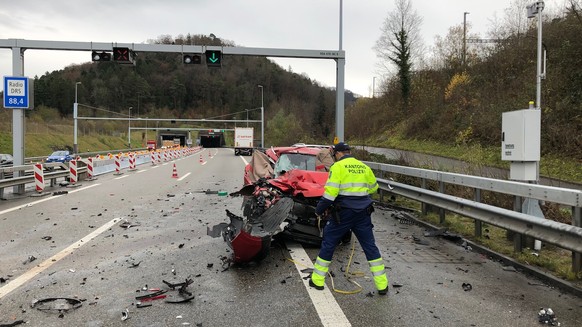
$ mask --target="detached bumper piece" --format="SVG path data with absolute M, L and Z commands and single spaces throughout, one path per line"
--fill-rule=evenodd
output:
M 34 300 L 30 306 L 40 311 L 50 312 L 59 314 L 59 317 L 63 317 L 66 312 L 76 309 L 82 306 L 82 301 L 77 299 L 71 298 L 44 298 L 46 299 Z
M 186 289 L 188 286 L 193 283 L 193 279 L 187 279 L 183 282 L 179 283 L 171 283 L 164 280 L 163 281 L 167 286 L 174 290 L 178 287 L 178 294 L 171 294 L 166 298 L 165 303 L 183 303 L 188 302 L 194 299 L 194 295 Z

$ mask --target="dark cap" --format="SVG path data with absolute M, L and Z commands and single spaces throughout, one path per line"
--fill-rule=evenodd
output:
M 335 145 L 334 144 L 333 150 L 337 152 L 339 151 L 340 152 L 348 151 L 350 150 L 350 146 L 347 144 L 343 142 L 340 142 Z

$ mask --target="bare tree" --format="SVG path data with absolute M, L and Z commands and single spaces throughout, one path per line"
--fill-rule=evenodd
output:
M 422 49 L 422 39 L 420 33 L 420 27 L 422 23 L 422 18 L 418 15 L 417 11 L 413 9 L 411 0 L 395 0 L 395 9 L 389 13 L 381 28 L 381 36 L 377 41 L 374 49 L 381 61 L 380 66 L 385 73 L 390 73 L 392 65 L 395 65 L 399 73 L 397 73 L 401 88 L 403 100 L 407 103 L 410 96 L 410 81 L 413 64 L 416 61 L 420 60 Z
M 569 0 L 568 7 L 568 11 L 574 15 L 581 24 L 582 22 L 582 0 Z

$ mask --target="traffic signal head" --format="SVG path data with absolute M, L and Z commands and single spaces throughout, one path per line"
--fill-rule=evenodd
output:
M 128 48 L 124 47 L 113 47 L 113 60 L 119 63 L 124 63 L 133 64 L 134 62 L 134 54 L 132 50 Z
M 219 50 L 206 50 L 205 52 L 206 62 L 207 66 L 214 67 L 219 67 L 221 66 L 222 52 Z
M 185 54 L 187 55 L 183 55 L 183 63 L 186 64 L 201 64 L 201 57 L 200 55 L 192 54 Z
M 93 51 L 92 54 L 92 61 L 111 61 L 111 53 L 105 52 L 99 52 Z

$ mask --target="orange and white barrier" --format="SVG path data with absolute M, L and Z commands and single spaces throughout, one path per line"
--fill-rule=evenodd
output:
M 77 160 L 75 159 L 69 161 L 69 180 L 71 184 L 75 184 L 78 180 L 77 169 Z
M 122 174 L 120 170 L 121 162 L 120 157 L 121 156 L 117 155 L 115 157 L 115 171 L 116 171 L 115 175 L 119 175 Z
M 132 171 L 136 170 L 135 159 L 135 155 L 132 153 L 130 153 L 129 156 L 129 170 Z
M 150 153 L 150 157 L 152 166 L 155 166 L 156 165 L 156 161 L 155 156 L 156 158 L 155 152 L 151 151 Z
M 44 179 L 43 168 L 42 164 L 39 163 L 34 165 L 34 172 L 36 191 L 39 192 L 39 193 L 43 191 L 45 186 L 44 183 Z
M 93 158 L 91 157 L 88 158 L 87 169 L 87 178 L 89 179 L 93 179 L 94 175 L 93 166 Z

